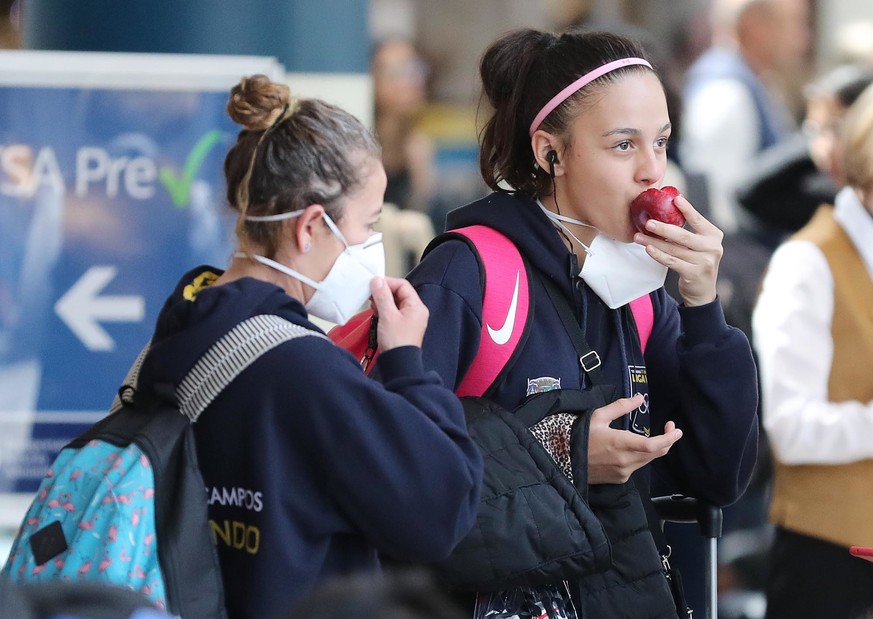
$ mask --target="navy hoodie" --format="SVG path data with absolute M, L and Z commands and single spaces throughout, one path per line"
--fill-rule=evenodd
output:
M 575 256 L 568 251 L 555 228 L 533 200 L 504 193 L 495 193 L 448 214 L 448 230 L 481 223 L 502 232 L 516 244 L 531 267 L 552 280 L 569 300 L 593 350 L 601 356 L 604 382 L 614 385 L 624 398 L 639 392 L 647 396 L 644 405 L 623 419 L 623 427 L 641 434 L 660 434 L 669 419 L 683 430 L 683 435 L 666 456 L 637 472 L 633 479 L 641 495 L 649 494 L 650 476 L 654 475 L 658 494 L 682 492 L 723 506 L 737 500 L 748 483 L 755 460 L 757 444 L 757 394 L 756 371 L 749 342 L 742 332 L 726 324 L 719 301 L 690 309 L 680 305 L 662 288 L 651 294 L 654 313 L 654 327 L 643 355 L 629 307 L 611 310 L 576 276 L 580 270 Z M 482 324 L 482 287 L 479 263 L 469 246 L 461 240 L 448 240 L 431 250 L 409 277 L 431 313 L 423 349 L 425 365 L 436 370 L 450 387 L 458 386 L 478 349 Z M 584 389 L 574 347 L 540 280 L 534 276 L 530 281 L 534 311 L 527 340 L 503 381 L 492 390 L 491 398 L 511 411 L 528 395 L 551 388 Z
M 445 557 L 474 523 L 482 472 L 481 456 L 467 434 L 461 404 L 434 372 L 424 372 L 419 347 L 398 347 L 379 356 L 383 385 L 366 377 L 354 357 L 323 337 L 305 336 L 279 345 L 252 364 L 209 406 L 195 426 L 198 456 L 205 482 L 211 524 L 221 564 L 229 616 L 269 618 L 287 611 L 317 584 L 328 577 L 354 571 L 378 569 L 377 550 L 409 561 L 431 561 Z M 157 320 L 152 349 L 140 373 L 140 389 L 165 380 L 178 384 L 191 366 L 216 340 L 240 322 L 254 315 L 273 314 L 321 333 L 308 319 L 303 305 L 272 284 L 248 278 L 213 287 L 203 286 L 221 271 L 202 266 L 184 275 Z

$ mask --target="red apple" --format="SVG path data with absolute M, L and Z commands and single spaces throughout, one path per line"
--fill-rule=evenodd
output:
M 674 198 L 680 194 L 676 187 L 666 186 L 660 189 L 654 188 L 648 189 L 637 196 L 630 204 L 630 210 L 632 222 L 639 231 L 646 233 L 645 224 L 650 218 L 666 223 L 682 227 L 685 223 L 685 219 L 681 212 L 674 204 Z

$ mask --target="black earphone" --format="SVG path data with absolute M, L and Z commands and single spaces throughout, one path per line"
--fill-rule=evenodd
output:
M 546 157 L 549 163 L 550 169 L 550 174 L 553 178 L 555 175 L 554 170 L 554 166 L 558 159 L 556 150 L 552 149 L 547 152 Z

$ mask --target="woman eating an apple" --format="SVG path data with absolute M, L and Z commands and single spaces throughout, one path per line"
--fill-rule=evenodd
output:
M 530 316 L 517 315 L 513 280 L 507 279 L 505 322 L 490 323 L 482 317 L 483 283 L 477 254 L 466 241 L 449 239 L 434 245 L 408 277 L 431 312 L 423 349 L 426 365 L 437 370 L 447 384 L 457 389 L 478 350 L 502 328 L 526 328 L 510 365 L 485 395 L 510 412 L 530 398 L 550 390 L 589 390 L 596 384 L 612 386 L 615 397 L 592 410 L 580 410 L 574 419 L 556 419 L 538 439 L 554 458 L 570 458 L 575 485 L 605 530 L 611 558 L 606 565 L 550 575 L 558 582 L 565 581 L 578 614 L 585 617 L 677 617 L 677 609 L 661 560 L 645 511 L 654 487 L 657 494 L 684 493 L 721 506 L 734 502 L 744 491 L 755 461 L 757 438 L 757 375 L 746 335 L 726 323 L 715 289 L 723 234 L 672 188 L 661 188 L 671 127 L 663 85 L 639 44 L 611 33 L 571 31 L 558 35 L 523 28 L 500 37 L 484 53 L 480 65 L 484 96 L 492 111 L 480 133 L 480 170 L 493 193 L 448 214 L 447 230 L 478 224 L 496 230 L 513 242 L 528 265 Z M 558 307 L 568 308 L 593 353 L 583 361 Z M 668 268 L 677 272 L 681 304 L 669 296 L 663 286 Z M 465 561 L 499 561 L 506 547 Z M 528 511 L 522 505 L 505 519 L 526 519 Z M 567 526 L 557 512 L 554 527 Z M 537 535 L 548 537 L 549 531 L 539 527 Z M 480 521 L 478 527 L 502 526 Z M 518 538 L 519 551 L 528 541 Z

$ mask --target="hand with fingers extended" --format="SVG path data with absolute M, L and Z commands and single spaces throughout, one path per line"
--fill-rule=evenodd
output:
M 429 317 L 429 310 L 421 301 L 416 291 L 406 279 L 391 277 L 374 277 L 371 281 L 371 294 L 373 309 L 378 318 L 377 337 L 379 349 L 384 352 L 396 347 L 405 346 L 414 346 L 421 347 Z
M 651 219 L 645 222 L 645 233 L 639 232 L 634 235 L 634 242 L 645 246 L 649 255 L 658 262 L 677 272 L 679 276 L 678 285 L 683 302 L 690 307 L 712 302 L 716 297 L 716 283 L 719 265 L 723 252 L 722 242 L 724 233 L 699 213 L 684 196 L 680 195 L 673 199 L 673 204 L 680 210 L 691 230 L 685 228 Z
M 637 408 L 643 403 L 643 396 L 638 394 L 630 398 L 619 399 L 594 411 L 590 422 L 588 460 L 588 484 L 623 483 L 627 481 L 633 472 L 667 453 L 674 443 L 681 438 L 682 433 L 672 421 L 666 423 L 663 435 L 645 437 L 631 432 L 610 427 L 610 423 Z

